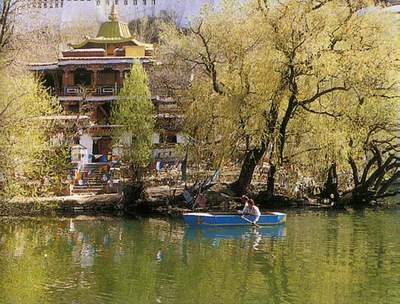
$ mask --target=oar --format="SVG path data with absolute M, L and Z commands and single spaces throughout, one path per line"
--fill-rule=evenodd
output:
M 260 228 L 262 227 L 256 223 L 251 221 L 242 215 L 241 218 L 255 226 L 255 227 Z

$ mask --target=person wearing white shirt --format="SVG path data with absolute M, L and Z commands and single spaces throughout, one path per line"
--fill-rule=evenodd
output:
M 255 221 L 254 219 L 253 223 L 257 223 L 261 215 L 261 213 L 259 209 L 255 204 L 254 200 L 247 197 L 248 196 L 243 195 L 241 198 L 242 202 L 245 202 L 245 205 L 243 210 L 242 211 L 238 211 L 239 214 L 244 215 L 250 215 L 255 216 Z

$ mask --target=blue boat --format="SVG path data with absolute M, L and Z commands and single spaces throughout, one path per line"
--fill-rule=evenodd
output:
M 192 226 L 200 225 L 211 226 L 253 226 L 252 222 L 255 220 L 255 216 L 247 215 L 243 216 L 236 214 L 223 214 L 201 213 L 184 213 L 183 216 L 185 223 Z M 261 215 L 256 225 L 264 226 L 262 225 L 276 225 L 281 224 L 286 222 L 286 214 L 279 212 L 270 212 Z

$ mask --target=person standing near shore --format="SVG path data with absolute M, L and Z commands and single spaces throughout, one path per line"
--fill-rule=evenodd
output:
M 244 194 L 241 198 L 241 201 L 245 203 L 243 210 L 239 210 L 238 213 L 244 216 L 244 215 L 248 215 L 255 216 L 253 223 L 257 223 L 261 215 L 261 213 L 259 209 L 255 204 L 254 200 L 249 198 L 245 195 Z

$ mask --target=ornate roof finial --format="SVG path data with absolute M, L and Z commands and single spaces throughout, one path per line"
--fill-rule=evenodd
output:
M 110 21 L 114 22 L 118 21 L 119 17 L 118 19 L 118 15 L 115 5 L 115 3 L 113 3 L 111 11 L 109 18 Z

